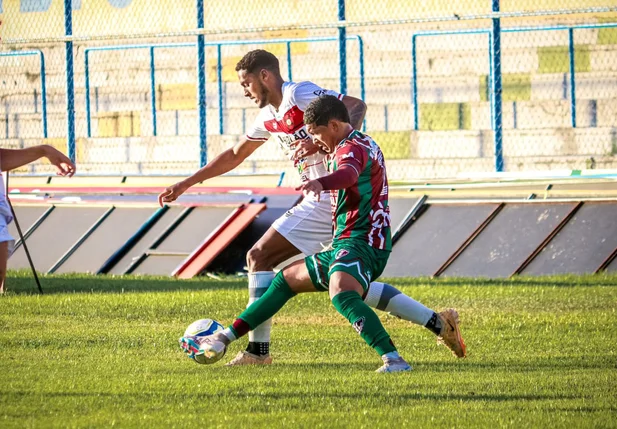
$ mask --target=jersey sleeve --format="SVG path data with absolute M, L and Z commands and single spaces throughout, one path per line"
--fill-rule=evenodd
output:
M 350 167 L 356 170 L 358 177 L 366 166 L 368 162 L 368 154 L 365 149 L 355 144 L 349 142 L 338 148 L 335 154 L 337 169 L 340 169 L 344 167 Z
M 324 89 L 311 82 L 306 81 L 297 83 L 292 90 L 292 103 L 298 106 L 299 110 L 305 111 L 309 103 L 316 98 L 322 95 L 330 95 L 335 96 L 341 101 L 344 95 L 332 90 Z
M 269 139 L 270 135 L 269 131 L 267 131 L 264 125 L 264 121 L 262 113 L 260 112 L 251 126 L 247 131 L 245 136 L 248 140 L 259 141 L 266 141 Z

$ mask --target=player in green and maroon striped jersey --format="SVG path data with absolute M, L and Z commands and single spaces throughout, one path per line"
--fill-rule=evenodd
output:
M 331 190 L 334 236 L 331 249 L 292 263 L 279 272 L 263 296 L 247 308 L 229 328 L 202 340 L 184 337 L 180 341 L 183 348 L 190 354 L 203 354 L 221 356 L 229 343 L 244 335 L 280 310 L 289 299 L 301 292 L 328 291 L 334 306 L 352 325 L 365 341 L 381 355 L 384 364 L 377 372 L 395 372 L 411 370 L 410 366 L 399 354 L 376 314 L 361 298 L 370 285 L 384 270 L 392 247 L 391 240 L 387 177 L 382 151 L 371 138 L 353 129 L 345 105 L 334 96 L 321 96 L 309 104 L 304 113 L 304 119 L 313 140 L 328 156 L 328 169 L 331 174 L 305 183 L 296 189 L 319 196 L 323 190 Z M 465 353 L 465 346 L 458 327 L 458 321 L 444 313 L 434 315 L 440 324 L 447 327 L 438 332 L 448 331 L 448 346 L 463 357 Z

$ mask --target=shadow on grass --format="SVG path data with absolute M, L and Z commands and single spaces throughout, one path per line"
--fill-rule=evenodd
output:
M 155 276 L 121 276 L 84 274 L 44 275 L 40 274 L 39 278 L 45 294 L 72 293 L 111 293 L 204 290 L 226 290 L 243 289 L 247 287 L 247 278 L 227 276 L 217 279 L 206 277 L 183 280 L 171 277 Z M 604 274 L 600 275 L 533 277 L 515 277 L 511 279 L 446 278 L 433 279 L 429 278 L 402 278 L 385 280 L 397 286 L 407 286 L 490 287 L 553 287 L 596 286 L 617 287 L 617 274 Z M 31 272 L 27 271 L 8 271 L 6 285 L 9 294 L 37 294 L 38 290 Z
M 481 360 L 466 359 L 454 360 L 450 362 L 429 362 L 425 361 L 415 362 L 411 355 L 406 355 L 408 361 L 414 369 L 420 372 L 457 373 L 481 371 L 489 370 L 506 372 L 510 371 L 518 373 L 522 372 L 531 373 L 535 371 L 554 371 L 602 369 L 610 370 L 616 368 L 611 356 L 606 356 L 604 361 L 600 360 L 581 362 L 575 359 L 563 359 L 559 358 L 514 362 L 489 362 Z M 361 369 L 369 372 L 376 369 L 380 362 L 376 360 L 375 364 L 355 362 L 343 363 L 282 363 L 285 369 L 291 369 L 299 371 L 351 371 Z
M 583 361 L 573 358 L 566 359 L 562 358 L 546 359 L 536 359 L 518 362 L 490 362 L 479 360 L 468 359 L 453 361 L 452 363 L 436 362 L 425 362 L 417 363 L 414 367 L 419 369 L 433 372 L 456 373 L 471 371 L 483 371 L 487 370 L 498 371 L 506 371 L 530 373 L 536 371 L 560 371 L 602 369 L 610 370 L 615 368 L 615 364 L 612 360 L 612 356 L 605 356 L 605 360 Z M 409 361 L 413 364 L 413 359 Z
M 539 277 L 523 276 L 515 276 L 511 278 L 497 278 L 493 279 L 485 278 L 447 278 L 449 277 L 439 278 L 422 277 L 414 278 L 392 278 L 380 279 L 383 281 L 390 282 L 399 286 L 454 286 L 467 287 L 472 286 L 523 287 L 531 287 L 535 286 L 550 287 L 554 286 L 559 287 L 598 286 L 617 287 L 617 273 L 602 273 L 604 274 L 566 275 L 540 276 Z
M 95 392 L 91 391 L 83 392 L 44 392 L 47 399 L 73 397 L 77 398 L 84 397 L 109 398 L 114 400 L 148 402 L 168 396 L 175 402 L 189 403 L 193 401 L 207 399 L 214 401 L 219 401 L 223 399 L 245 403 L 249 401 L 254 405 L 255 401 L 261 402 L 273 400 L 307 399 L 307 393 L 291 391 L 275 392 L 264 392 L 262 387 L 254 392 L 243 389 L 236 391 L 227 391 L 221 392 L 214 389 L 210 392 L 198 391 L 183 393 L 175 392 L 171 393 L 141 392 L 137 393 Z M 467 393 L 421 393 L 417 392 L 401 393 L 394 396 L 385 392 L 371 392 L 371 402 L 392 405 L 413 401 L 429 400 L 434 401 L 471 401 L 494 402 L 524 401 L 567 400 L 580 399 L 580 395 L 552 394 L 499 393 L 491 394 L 471 392 Z M 321 391 L 319 395 L 319 402 L 325 399 L 336 400 L 358 400 L 358 392 L 333 392 Z M 39 392 L 19 391 L 0 393 L 0 396 L 39 396 Z M 307 406 L 306 401 L 303 406 Z
M 170 277 L 150 276 L 119 276 L 76 274 L 68 275 L 38 275 L 44 294 L 81 293 L 129 293 L 152 292 L 181 291 L 228 290 L 241 290 L 247 288 L 247 280 L 242 278 L 226 278 L 217 280 L 205 277 L 183 280 Z M 38 294 L 38 288 L 31 273 L 23 272 L 9 272 L 6 279 L 7 295 L 13 294 L 22 295 Z

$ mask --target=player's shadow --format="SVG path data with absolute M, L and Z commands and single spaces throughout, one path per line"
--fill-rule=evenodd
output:
M 39 278 L 44 294 L 85 293 L 145 293 L 175 291 L 233 290 L 247 289 L 246 279 L 240 278 L 228 278 L 217 280 L 206 277 L 202 277 L 186 280 L 169 277 L 139 276 L 111 276 L 107 275 L 93 276 L 82 275 L 68 276 L 50 276 L 40 275 Z M 38 294 L 38 289 L 33 277 L 17 273 L 13 275 L 9 272 L 6 282 L 7 294 L 25 295 Z

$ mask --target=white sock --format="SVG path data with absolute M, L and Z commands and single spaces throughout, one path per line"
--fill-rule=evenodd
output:
M 392 352 L 389 352 L 382 355 L 382 359 L 395 360 L 400 358 L 401 357 L 397 350 Z
M 258 300 L 265 292 L 275 277 L 275 273 L 272 271 L 261 271 L 261 272 L 248 273 L 249 301 L 247 306 Z M 272 317 L 248 333 L 249 342 L 270 342 L 270 338 L 272 326 Z
M 237 338 L 233 332 L 230 328 L 225 328 L 224 330 L 220 332 L 220 333 L 228 339 L 228 342 L 226 342 L 226 345 L 236 340 Z
M 364 301 L 368 305 L 373 308 L 388 312 L 403 319 L 420 325 L 425 326 L 433 315 L 434 311 L 404 294 L 399 290 L 388 284 L 377 282 L 370 283 L 369 289 Z

